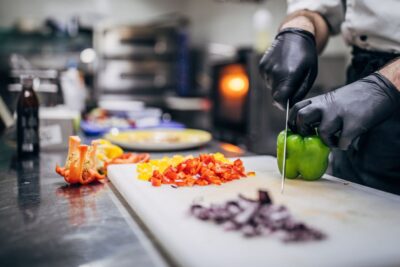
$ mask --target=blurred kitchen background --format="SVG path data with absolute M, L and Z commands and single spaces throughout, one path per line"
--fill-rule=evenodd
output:
M 39 95 L 41 108 L 40 113 L 42 146 L 52 149 L 65 148 L 68 135 L 78 132 L 91 136 L 100 135 L 107 131 L 118 129 L 162 127 L 171 128 L 196 128 L 211 131 L 215 139 L 234 144 L 260 154 L 275 154 L 275 142 L 277 133 L 284 128 L 283 113 L 272 105 L 270 94 L 264 87 L 258 73 L 258 61 L 273 39 L 286 11 L 286 0 L 122 0 L 0 0 L 0 132 L 5 134 L 12 129 L 16 100 L 20 90 L 19 77 L 23 74 L 32 74 L 40 78 L 40 84 L 36 89 Z M 319 75 L 311 94 L 319 94 L 343 84 L 349 53 L 340 37 L 335 37 L 329 44 L 319 62 Z M 60 126 L 61 135 L 55 133 L 54 123 Z

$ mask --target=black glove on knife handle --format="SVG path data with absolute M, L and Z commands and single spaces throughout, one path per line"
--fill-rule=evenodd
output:
M 268 88 L 272 91 L 272 97 L 283 110 L 286 106 L 286 103 L 289 98 L 291 106 L 297 102 L 304 98 L 314 82 L 318 71 L 318 56 L 315 39 L 312 33 L 298 28 L 286 28 L 279 33 L 271 46 L 264 55 L 261 60 L 259 66 L 260 73 L 264 79 Z
M 298 102 L 292 109 L 289 116 L 289 125 L 291 129 L 303 135 L 307 135 L 315 132 L 314 128 L 316 127 L 321 138 L 328 146 L 334 147 L 338 147 L 343 150 L 348 149 L 354 139 L 380 123 L 390 116 L 400 105 L 400 93 L 396 88 L 389 80 L 379 73 L 374 73 L 366 77 L 329 93 Z

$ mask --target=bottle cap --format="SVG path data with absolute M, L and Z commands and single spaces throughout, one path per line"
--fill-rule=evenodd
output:
M 32 87 L 33 85 L 34 76 L 30 75 L 21 75 L 20 78 L 20 82 L 23 87 Z
M 20 78 L 20 82 L 23 88 L 24 87 L 31 87 L 35 89 L 37 89 L 39 85 L 40 82 L 38 78 L 32 75 L 21 75 Z

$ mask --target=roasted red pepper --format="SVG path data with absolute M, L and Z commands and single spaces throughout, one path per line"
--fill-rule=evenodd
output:
M 83 184 L 87 184 L 92 182 L 96 180 L 100 180 L 105 178 L 105 176 L 98 173 L 96 169 L 96 157 L 97 142 L 93 141 L 91 146 L 81 145 L 81 139 L 77 136 L 70 136 L 69 141 L 69 147 L 68 156 L 64 167 L 56 166 L 56 172 L 64 177 L 65 181 L 71 184 L 75 184 L 78 183 Z

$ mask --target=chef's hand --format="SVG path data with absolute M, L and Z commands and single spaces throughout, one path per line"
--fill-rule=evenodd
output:
M 400 93 L 396 88 L 389 80 L 379 73 L 374 73 L 353 83 L 323 95 L 304 100 L 296 104 L 290 112 L 289 119 L 289 126 L 295 131 L 303 135 L 308 135 L 315 132 L 315 127 L 323 141 L 330 147 L 338 147 L 343 150 L 348 149 L 354 139 L 380 123 L 390 116 L 400 104 Z
M 261 60 L 259 66 L 260 72 L 266 83 L 267 88 L 272 89 L 272 96 L 280 108 L 286 107 L 286 101 L 289 99 L 291 107 L 297 102 L 304 98 L 314 82 L 317 74 L 317 58 L 318 54 L 314 36 L 311 32 L 298 28 L 285 28 L 277 35 L 275 40 L 271 46 L 264 55 Z

